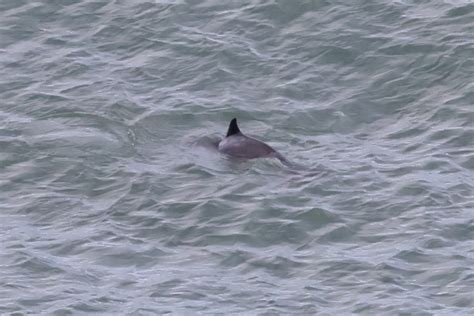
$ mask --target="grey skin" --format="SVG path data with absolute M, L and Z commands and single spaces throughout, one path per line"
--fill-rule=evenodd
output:
M 278 152 L 268 145 L 258 140 L 249 137 L 243 134 L 238 127 L 236 118 L 233 118 L 230 122 L 226 137 L 218 143 L 218 150 L 223 153 L 233 157 L 250 159 L 259 158 L 278 158 L 283 164 L 289 165 L 289 162 Z

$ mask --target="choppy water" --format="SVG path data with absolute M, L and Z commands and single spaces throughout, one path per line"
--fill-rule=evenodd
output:
M 59 0 L 51 1 L 1 0 L 0 13 L 0 313 L 60 315 L 77 314 L 258 314 L 472 315 L 474 304 L 474 6 L 473 1 L 221 1 Z M 230 118 L 238 117 L 242 131 L 270 144 L 303 169 L 291 170 L 274 160 L 232 161 L 205 145 L 225 133 Z

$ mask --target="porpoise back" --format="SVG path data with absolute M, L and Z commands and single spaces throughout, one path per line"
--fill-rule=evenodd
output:
M 218 145 L 218 150 L 223 153 L 234 157 L 251 159 L 258 158 L 277 158 L 286 164 L 289 162 L 280 154 L 270 146 L 260 141 L 245 135 L 241 132 L 237 124 L 237 119 L 233 118 L 230 123 L 226 136 Z

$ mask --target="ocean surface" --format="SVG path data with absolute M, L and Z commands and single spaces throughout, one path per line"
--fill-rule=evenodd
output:
M 474 2 L 469 0 L 316 1 L 0 0 L 0 315 L 397 315 L 474 315 Z M 274 159 L 236 160 L 219 153 L 214 144 L 225 135 L 230 120 L 236 116 L 243 133 L 269 143 L 297 167 L 289 167 Z

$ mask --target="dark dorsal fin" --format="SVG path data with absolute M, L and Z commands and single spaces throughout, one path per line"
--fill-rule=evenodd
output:
M 228 137 L 232 135 L 240 133 L 240 131 L 237 124 L 237 119 L 235 118 L 233 118 L 230 123 L 229 126 L 226 137 Z

